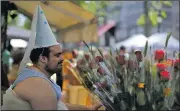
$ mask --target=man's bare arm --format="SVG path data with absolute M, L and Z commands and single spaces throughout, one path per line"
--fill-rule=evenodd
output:
M 31 78 L 29 78 L 23 81 L 18 84 L 17 85 L 14 90 L 19 96 L 30 103 L 34 111 L 35 110 L 57 110 L 57 100 L 56 95 L 50 83 L 46 80 L 41 78 L 33 77 Z
M 67 106 L 68 110 L 95 110 L 99 109 L 102 105 L 99 103 L 96 104 L 90 107 L 87 107 L 82 105 L 78 105 L 66 103 L 64 104 Z

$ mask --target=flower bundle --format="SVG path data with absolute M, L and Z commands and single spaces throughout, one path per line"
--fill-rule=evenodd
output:
M 79 71 L 78 77 L 79 77 L 83 85 L 95 96 L 99 98 L 107 110 L 112 110 L 116 111 L 123 110 L 170 110 L 179 107 L 180 83 L 179 67 L 180 63 L 179 58 L 175 60 L 167 59 L 166 53 L 167 41 L 164 50 L 156 50 L 153 57 L 152 55 L 149 59 L 146 55 L 147 55 L 148 42 L 147 42 L 143 52 L 141 51 L 131 53 L 128 57 L 126 53 L 120 53 L 117 49 L 114 53 L 110 50 L 108 55 L 103 55 L 103 53 L 99 48 L 95 51 L 89 46 L 84 42 L 89 50 L 89 52 L 84 54 L 85 55 L 77 60 L 77 68 Z M 170 33 L 167 38 L 169 40 Z

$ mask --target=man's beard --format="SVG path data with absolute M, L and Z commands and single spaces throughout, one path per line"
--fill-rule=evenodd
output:
M 61 72 L 62 72 L 62 67 L 63 66 L 59 67 L 59 64 L 62 64 L 62 62 L 58 62 L 57 67 L 58 68 L 53 69 L 49 68 L 48 64 L 47 66 L 46 64 L 45 69 L 49 74 L 50 76 L 56 73 Z

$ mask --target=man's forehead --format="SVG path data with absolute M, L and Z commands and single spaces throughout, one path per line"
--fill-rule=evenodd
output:
M 62 47 L 61 49 L 60 45 L 54 45 L 56 46 L 51 46 L 50 49 L 51 52 L 62 52 Z

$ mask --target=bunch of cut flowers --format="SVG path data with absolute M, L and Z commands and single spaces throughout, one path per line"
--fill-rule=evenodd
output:
M 104 55 L 100 49 L 94 50 L 84 42 L 90 52 L 85 53 L 82 57 L 77 60 L 77 68 L 79 71 L 78 77 L 81 82 L 94 96 L 99 98 L 104 106 L 105 106 L 108 111 L 112 110 L 116 111 L 123 110 L 136 110 L 140 111 L 149 110 L 167 110 L 178 109 L 180 105 L 180 99 L 179 101 L 180 93 L 180 75 L 179 73 L 180 69 L 179 64 L 180 66 L 179 56 L 175 60 L 167 58 L 166 53 L 166 49 L 171 33 L 169 33 L 166 39 L 165 46 L 163 50 L 156 50 L 152 56 L 151 53 L 148 53 L 148 40 L 145 46 L 144 51 L 137 50 L 130 53 L 128 59 L 125 53 L 121 53 L 119 50 L 114 51 L 110 50 L 108 55 Z M 149 47 L 150 52 L 151 52 L 151 47 Z

